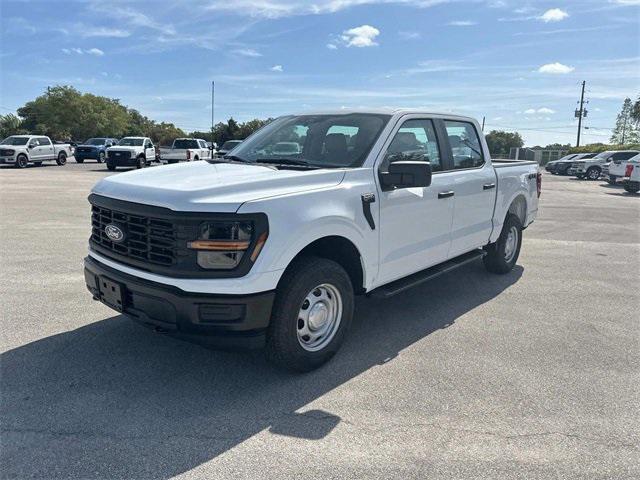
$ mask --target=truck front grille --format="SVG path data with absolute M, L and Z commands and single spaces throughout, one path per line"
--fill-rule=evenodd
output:
M 176 264 L 177 237 L 175 225 L 170 221 L 117 211 L 95 205 L 92 205 L 92 230 L 91 241 L 97 245 L 111 252 L 127 258 L 157 265 L 170 266 Z M 105 229 L 109 225 L 114 225 L 124 232 L 124 237 L 122 241 L 118 242 L 113 241 L 108 237 Z
M 92 148 L 88 147 L 77 147 L 76 150 L 79 153 L 90 153 L 94 150 Z
M 131 158 L 131 152 L 129 151 L 113 151 L 109 150 L 108 155 L 109 159 L 116 160 L 127 160 Z

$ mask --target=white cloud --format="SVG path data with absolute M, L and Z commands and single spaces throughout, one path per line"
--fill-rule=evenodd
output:
M 283 72 L 283 66 L 281 65 L 275 65 L 269 69 L 272 71 L 277 72 Z
M 261 57 L 262 55 L 261 53 L 253 49 L 249 48 L 244 48 L 242 49 L 237 49 L 232 52 L 234 53 L 242 56 L 251 57 Z
M 336 50 L 338 48 L 337 45 L 336 45 L 332 43 L 329 43 L 325 46 L 329 49 L 332 50 Z
M 452 21 L 447 24 L 447 25 L 452 26 L 464 27 L 477 25 L 477 22 L 468 20 L 460 20 L 458 21 Z
M 68 55 L 75 54 L 80 55 L 87 54 L 97 56 L 103 56 L 105 52 L 97 48 L 93 48 L 84 50 L 75 46 L 74 48 L 62 48 L 61 51 Z
M 128 37 L 132 34 L 125 30 L 119 29 L 100 27 L 90 26 L 83 25 L 79 32 L 82 37 L 101 37 L 124 38 Z
M 378 29 L 369 25 L 363 25 L 361 26 L 352 28 L 343 32 L 341 38 L 345 43 L 347 47 L 369 47 L 379 45 L 375 42 L 375 38 L 381 33 Z
M 609 0 L 609 3 L 612 3 L 625 6 L 636 5 L 640 5 L 640 0 Z
M 542 21 L 546 23 L 553 22 L 557 22 L 562 20 L 568 17 L 569 15 L 567 12 L 558 8 L 554 8 L 548 10 L 538 18 Z
M 556 113 L 554 112 L 556 111 L 546 107 L 542 107 L 537 109 L 533 108 L 528 109 L 523 112 L 523 113 L 528 115 L 541 114 L 547 114 L 547 115 Z
M 553 63 L 547 64 L 540 66 L 538 70 L 539 73 L 554 74 L 567 74 L 573 72 L 576 68 L 569 66 L 557 62 Z
M 412 40 L 419 39 L 421 38 L 421 34 L 419 32 L 411 31 L 402 31 L 398 32 L 399 37 L 404 40 Z

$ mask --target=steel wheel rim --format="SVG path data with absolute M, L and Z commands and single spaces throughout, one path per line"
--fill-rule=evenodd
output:
M 592 170 L 589 175 L 589 178 L 592 179 L 597 179 L 599 176 L 599 172 L 598 174 L 597 170 Z
M 341 322 L 343 307 L 343 302 L 340 292 L 334 285 L 325 283 L 317 286 L 310 291 L 302 302 L 298 314 L 296 325 L 297 339 L 302 348 L 311 352 L 322 350 L 331 342 L 339 328 Z
M 505 247 L 504 256 L 507 263 L 511 262 L 515 254 L 517 245 L 518 235 L 518 231 L 516 227 L 512 226 L 509 230 L 505 243 Z
M 103 163 L 105 159 L 105 155 L 102 151 L 101 153 L 100 151 L 98 161 L 99 163 Z

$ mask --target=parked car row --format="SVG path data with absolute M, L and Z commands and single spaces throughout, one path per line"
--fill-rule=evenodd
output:
M 560 159 L 548 163 L 544 169 L 553 174 L 572 175 L 580 179 L 596 180 L 603 177 L 613 186 L 621 180 L 628 192 L 637 193 L 640 188 L 637 178 L 640 173 L 640 168 L 636 168 L 640 163 L 640 151 L 634 150 L 625 150 L 623 151 L 606 151 L 599 153 L 570 154 Z
M 65 165 L 68 157 L 73 155 L 73 150 L 70 144 L 64 143 L 52 142 L 48 136 L 26 135 L 14 135 L 4 139 L 0 144 L 0 164 L 8 164 L 13 165 L 19 168 L 25 168 L 30 164 L 37 166 L 41 166 L 43 162 L 55 161 L 60 166 Z

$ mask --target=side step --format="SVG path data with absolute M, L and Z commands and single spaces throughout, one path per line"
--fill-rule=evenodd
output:
M 480 248 L 449 260 L 443 263 L 413 274 L 377 288 L 367 295 L 376 298 L 388 298 L 421 284 L 485 256 L 486 252 Z

